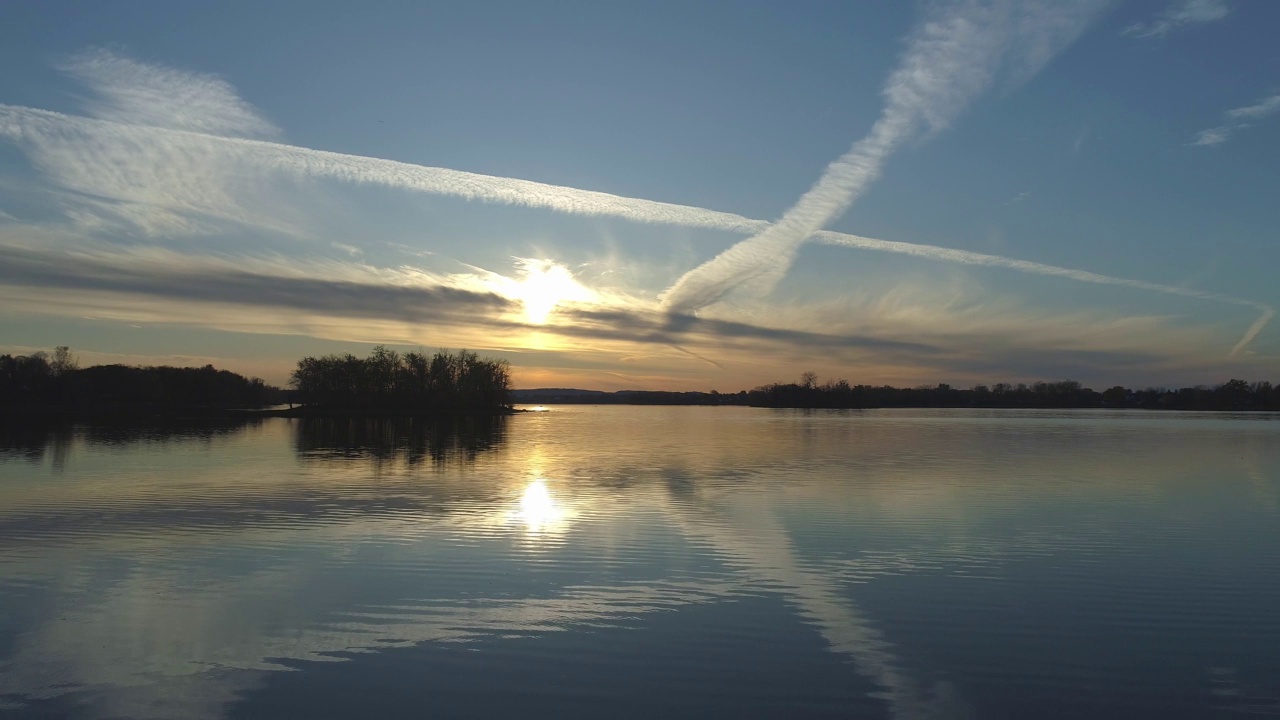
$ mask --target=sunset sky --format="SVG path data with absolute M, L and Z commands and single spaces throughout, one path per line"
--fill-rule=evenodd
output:
M 512 361 L 516 385 L 734 391 L 815 371 L 821 378 L 900 385 L 1075 379 L 1096 387 L 1220 383 L 1231 377 L 1280 380 L 1280 330 L 1270 317 L 1280 301 L 1280 4 L 1261 0 L 877 2 L 684 2 L 378 3 L 125 3 L 8 2 L 0 7 L 0 352 L 23 353 L 69 344 L 84 363 L 216 365 L 284 384 L 296 358 L 306 354 L 465 347 Z

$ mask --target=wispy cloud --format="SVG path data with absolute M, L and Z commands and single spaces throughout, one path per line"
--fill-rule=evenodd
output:
M 1226 116 L 1232 119 L 1241 120 L 1260 119 L 1280 112 L 1280 92 L 1276 92 L 1259 100 L 1255 104 L 1226 111 Z
M 159 127 L 219 135 L 246 137 L 265 137 L 277 135 L 279 131 L 239 96 L 231 85 L 215 76 L 139 62 L 101 48 L 84 51 L 59 66 L 64 72 L 83 81 L 95 94 L 86 107 L 92 117 L 128 124 Z
M 260 259 L 252 263 L 259 271 L 244 270 L 237 262 L 219 258 L 189 256 L 158 249 L 87 249 L 45 250 L 0 243 L 7 261 L 0 269 L 0 284 L 138 294 L 170 299 L 301 309 L 348 317 L 389 317 L 411 322 L 440 321 L 464 322 L 476 316 L 511 309 L 511 301 L 494 293 L 449 286 L 438 282 L 415 282 L 411 274 L 385 271 L 344 269 L 341 274 L 324 272 L 322 267 L 294 262 L 271 262 Z
M 1203 130 L 1199 132 L 1190 144 L 1193 146 L 1214 146 L 1226 142 L 1229 138 L 1233 128 L 1229 126 L 1220 126 Z
M 1149 22 L 1130 25 L 1122 32 L 1126 34 L 1142 38 L 1163 37 L 1176 30 L 1189 26 L 1219 21 L 1227 17 L 1231 12 L 1231 6 L 1224 0 L 1180 0 L 1167 7 L 1165 11 Z
M 899 67 L 891 74 L 884 89 L 886 108 L 867 136 L 829 166 L 814 186 L 777 222 L 755 236 L 737 244 L 682 276 L 663 295 L 664 306 L 674 311 L 691 312 L 713 303 L 748 282 L 756 292 L 769 291 L 786 272 L 802 242 L 841 214 L 876 180 L 889 156 L 905 141 L 925 130 L 935 132 L 947 126 L 973 98 L 990 85 L 1003 64 L 1015 75 L 1030 76 L 1079 34 L 1101 4 L 1097 3 L 983 2 L 952 2 L 936 8 L 910 39 Z
M 1264 96 L 1253 104 L 1228 110 L 1223 114 L 1228 122 L 1218 126 L 1200 131 L 1189 145 L 1194 146 L 1215 146 L 1226 142 L 1235 132 L 1249 127 L 1253 122 L 1267 118 L 1280 112 L 1280 92 L 1274 92 Z

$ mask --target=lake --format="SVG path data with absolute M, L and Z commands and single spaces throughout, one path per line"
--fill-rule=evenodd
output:
M 265 420 L 152 428 L 9 429 L 0 439 L 0 718 L 774 717 L 889 718 L 1220 718 L 1280 716 L 1280 415 L 1270 414 L 938 410 L 804 411 L 701 407 L 554 406 L 550 411 L 442 426 L 410 421 Z

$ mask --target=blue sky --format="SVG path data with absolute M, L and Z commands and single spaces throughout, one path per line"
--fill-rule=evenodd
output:
M 134 4 L 8 3 L 0 11 L 0 254 L 0 351 L 23 352 L 68 343 L 88 362 L 212 363 L 282 382 L 300 354 L 391 347 L 469 347 L 512 359 L 518 384 L 734 390 L 815 370 L 821 377 L 903 385 L 1075 378 L 1090 384 L 1162 385 L 1276 377 L 1280 338 L 1268 318 L 1279 301 L 1275 166 L 1280 158 L 1280 54 L 1273 41 L 1280 5 L 1236 0 L 1053 3 L 959 0 L 927 3 L 465 3 L 453 7 L 382 3 L 355 9 L 317 3 Z

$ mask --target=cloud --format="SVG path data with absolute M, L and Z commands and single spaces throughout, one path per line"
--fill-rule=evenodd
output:
M 1254 104 L 1229 110 L 1225 113 L 1227 117 L 1238 120 L 1259 119 L 1272 115 L 1280 111 L 1280 91 L 1264 97 Z
M 9 138 L 27 150 L 36 166 L 64 187 L 97 201 L 97 206 L 118 214 L 125 212 L 147 230 L 150 216 L 159 211 L 256 223 L 263 215 L 244 205 L 256 195 L 242 189 L 245 169 L 273 170 L 304 179 L 323 178 L 589 216 L 610 216 L 637 222 L 708 228 L 733 232 L 753 232 L 763 224 L 729 213 L 540 183 L 319 150 L 276 143 L 79 117 L 41 110 L 0 104 L 0 136 Z
M 756 235 L 735 245 L 679 278 L 663 295 L 664 307 L 684 313 L 706 307 L 747 282 L 756 293 L 767 293 L 787 271 L 801 243 L 845 211 L 879 175 L 889 156 L 904 142 L 924 130 L 936 132 L 946 127 L 975 96 L 988 87 L 1004 63 L 1018 76 L 1028 77 L 1077 36 L 1100 5 L 1096 3 L 982 2 L 953 2 L 936 8 L 909 40 L 907 51 L 884 87 L 885 109 L 869 134 L 827 167 L 820 179 L 775 223 Z
M 517 302 L 487 291 L 497 274 L 481 270 L 471 274 L 435 275 L 406 268 L 392 270 L 334 262 L 302 262 L 286 258 L 198 256 L 149 247 L 48 248 L 49 242 L 0 245 L 8 262 L 0 270 L 0 287 L 18 288 L 23 304 L 14 305 L 11 294 L 0 290 L 0 301 L 18 309 L 75 316 L 89 306 L 104 320 L 123 322 L 189 322 L 237 332 L 300 333 L 347 341 L 461 345 L 491 349 L 526 346 L 530 331 L 549 342 L 545 348 L 590 349 L 597 353 L 633 352 L 639 345 L 698 358 L 731 373 L 742 369 L 719 361 L 738 352 L 783 363 L 793 356 L 820 353 L 826 362 L 867 368 L 888 363 L 929 378 L 982 359 L 1007 373 L 1014 367 L 998 358 L 1018 354 L 1048 362 L 1061 349 L 1071 348 L 1097 368 L 1117 352 L 1151 354 L 1163 342 L 1168 351 L 1171 329 L 1159 324 L 1119 321 L 1097 316 L 1030 315 L 1016 305 L 958 304 L 936 295 L 924 297 L 918 288 L 859 301 L 832 299 L 827 306 L 770 307 L 770 324 L 732 319 L 671 315 L 607 298 L 604 304 L 562 307 L 543 325 L 529 325 Z M 1202 347 L 1208 338 L 1187 336 L 1172 345 Z
M 789 347 L 811 349 L 869 349 L 881 352 L 899 352 L 917 355 L 929 355 L 941 352 L 939 347 L 923 343 L 849 334 L 834 334 L 763 326 L 743 322 L 634 310 L 613 309 L 607 310 L 580 309 L 567 311 L 574 321 L 558 328 L 558 332 L 596 338 L 602 337 L 667 344 L 689 339 L 711 340 L 756 339 L 768 340 Z
M 0 134 L 25 150 L 36 167 L 66 191 L 70 216 L 94 233 L 102 231 L 94 222 L 117 222 L 153 235 L 209 232 L 227 221 L 290 232 L 282 207 L 264 198 L 263 189 L 282 179 L 324 178 L 588 216 L 615 217 L 643 223 L 666 224 L 744 234 L 767 232 L 771 224 L 731 213 L 521 180 L 304 148 L 239 135 L 270 131 L 224 81 L 204 75 L 154 68 L 96 50 L 67 66 L 104 100 L 93 111 L 97 117 L 84 117 L 0 104 Z M 903 126 L 902 132 L 940 129 L 1001 68 L 1017 80 L 1033 72 L 1079 31 L 1088 15 L 1077 7 L 1066 13 L 1032 4 L 959 4 L 924 25 L 886 87 L 887 109 L 877 127 Z M 1244 299 L 928 245 L 887 241 L 822 231 L 807 238 L 827 244 L 911 255 L 947 262 L 987 266 L 1248 306 L 1263 313 L 1233 351 L 1244 348 L 1271 316 L 1269 307 Z M 302 299 L 328 286 L 302 286 L 297 278 L 259 288 L 257 280 L 218 269 L 216 288 L 206 288 L 209 299 L 239 283 L 254 290 L 245 296 L 284 306 L 313 307 Z M 190 119 L 161 95 L 191 96 L 212 107 L 207 120 Z M 127 291 L 125 278 L 136 279 L 144 292 L 181 292 L 182 282 L 163 281 L 148 286 L 144 278 L 112 271 L 112 286 Z M 334 297 L 396 279 L 323 277 L 319 279 L 340 284 Z M 1265 102 L 1235 111 L 1233 117 L 1256 117 L 1268 107 Z M 957 68 L 931 73 L 932 64 L 960 58 Z M 137 74 L 142 90 L 128 89 L 130 74 Z M 347 306 L 347 314 L 366 311 L 359 302 Z M 491 288 L 478 284 L 465 287 L 483 294 Z
M 1220 144 L 1229 139 L 1232 128 L 1227 126 L 1221 126 L 1200 131 L 1195 138 L 1190 144 L 1194 146 L 1212 146 Z
M 1162 13 L 1150 22 L 1133 24 L 1126 28 L 1122 33 L 1142 38 L 1163 38 L 1171 32 L 1192 25 L 1204 24 L 1219 21 L 1227 17 L 1232 11 L 1226 0 L 1182 0 L 1173 3 Z
M 243 307 L 265 311 L 272 308 L 303 313 L 308 317 L 390 321 L 433 330 L 437 334 L 445 327 L 467 328 L 497 344 L 530 331 L 571 340 L 598 341 L 667 346 L 701 359 L 698 353 L 680 346 L 688 342 L 717 345 L 725 341 L 761 342 L 781 348 L 857 349 L 904 355 L 930 355 L 939 349 L 922 343 L 847 334 L 800 331 L 732 321 L 673 316 L 660 312 L 627 307 L 606 296 L 603 303 L 587 307 L 571 304 L 557 310 L 546 324 L 529 325 L 519 302 L 489 288 L 506 288 L 500 275 L 481 270 L 474 274 L 435 275 L 410 268 L 393 270 L 334 263 L 309 263 L 269 257 L 229 259 L 183 254 L 157 248 L 51 248 L 11 242 L 0 244 L 7 262 L 0 267 L 0 286 L 28 288 L 66 298 L 71 293 L 89 296 L 100 293 L 146 297 L 162 301 L 163 317 L 179 318 L 180 303 L 207 304 L 214 308 Z M 235 319 L 220 311 L 221 324 L 235 328 Z M 85 305 L 70 297 L 72 310 Z M 108 313 L 119 320 L 137 317 Z
M 414 322 L 469 322 L 478 314 L 515 311 L 510 301 L 500 295 L 438 284 L 412 283 L 412 274 L 402 273 L 397 284 L 392 273 L 365 271 L 363 279 L 316 276 L 324 267 L 290 262 L 291 270 L 266 261 L 242 258 L 239 262 L 190 256 L 154 249 L 109 252 L 80 249 L 51 251 L 0 243 L 7 261 L 0 268 L 0 285 L 134 294 L 201 302 L 300 309 L 341 317 L 382 317 Z M 241 269 L 245 265 L 262 265 L 260 272 Z
M 1249 127 L 1253 121 L 1264 119 L 1280 112 L 1280 92 L 1274 92 L 1261 98 L 1253 104 L 1228 110 L 1223 115 L 1229 122 L 1219 126 L 1200 131 L 1189 145 L 1196 146 L 1215 146 L 1226 142 L 1236 131 Z
M 142 128 L 29 108 L 0 105 L 0 133 L 32 151 L 55 174 L 98 196 L 115 191 L 112 202 L 129 207 L 131 198 L 146 197 L 136 215 L 150 217 L 160 209 L 249 222 L 254 211 L 241 209 L 238 196 L 222 190 L 219 179 L 209 174 L 211 167 L 243 170 L 231 174 L 243 177 L 245 168 L 271 169 L 311 177 L 327 177 L 468 199 L 549 209 L 572 214 L 615 217 L 643 223 L 669 224 L 739 233 L 759 232 L 769 226 L 765 221 L 697 207 L 658 202 L 566 187 L 259 141 L 153 128 Z M 1008 258 L 922 244 L 881 240 L 820 230 L 811 239 L 824 244 L 909 255 L 946 262 L 993 267 L 1221 302 L 1267 310 L 1266 306 L 1248 300 Z M 152 163 L 163 161 L 188 178 L 183 182 L 167 181 L 151 169 Z M 1253 338 L 1248 336 L 1233 352 L 1237 352 Z
M 215 76 L 138 62 L 104 49 L 91 49 L 76 56 L 59 66 L 64 72 L 84 82 L 97 95 L 86 107 L 93 117 L 129 124 L 241 137 L 267 137 L 277 135 L 278 129 L 263 119 L 253 107 L 240 98 L 231 85 Z

